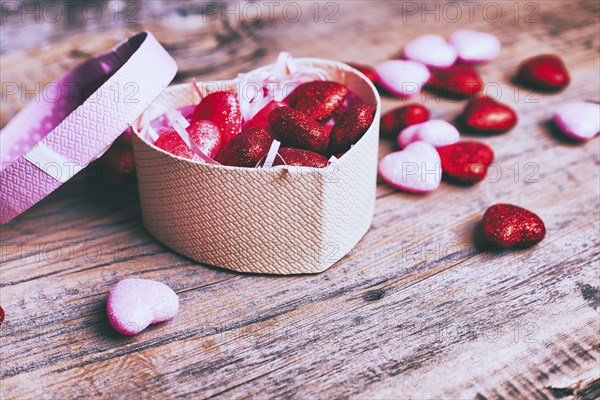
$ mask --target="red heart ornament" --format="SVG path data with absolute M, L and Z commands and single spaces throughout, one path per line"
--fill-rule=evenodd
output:
M 373 120 L 375 109 L 365 104 L 360 104 L 349 108 L 335 124 L 330 132 L 329 145 L 329 150 L 330 154 L 342 153 L 350 149 L 351 145 L 355 144 L 369 128 Z
M 354 68 L 365 75 L 371 82 L 375 83 L 377 80 L 377 73 L 375 69 L 371 66 L 358 63 L 348 62 L 346 64 Z
M 461 142 L 437 148 L 441 161 L 442 169 L 444 178 L 448 178 L 453 181 L 465 184 L 472 184 L 483 180 L 486 175 L 488 166 L 492 163 L 494 156 L 492 149 L 488 146 L 482 143 L 474 142 Z
M 518 120 L 516 112 L 510 107 L 504 104 L 484 96 L 476 98 L 469 102 L 465 108 L 461 117 L 464 125 L 471 130 L 480 133 L 494 134 L 506 132 L 514 127 Z
M 222 140 L 221 132 L 215 123 L 205 120 L 200 120 L 191 123 L 186 129 L 191 139 L 205 155 L 213 159 L 220 149 Z M 171 128 L 160 128 L 161 135 L 154 144 L 156 146 L 172 154 L 189 159 L 200 159 L 186 144 L 177 132 Z
M 476 69 L 468 65 L 460 64 L 455 64 L 454 66 L 444 69 L 432 70 L 430 80 L 425 84 L 425 89 L 445 97 L 456 98 L 464 98 L 472 96 L 478 92 L 483 88 L 483 83 Z
M 341 104 L 348 92 L 347 87 L 341 83 L 329 81 L 311 81 L 299 85 L 284 101 L 293 109 L 304 112 L 307 115 L 317 121 L 325 121 L 330 117 Z
M 555 55 L 549 54 L 535 56 L 523 61 L 518 68 L 516 79 L 522 85 L 543 91 L 554 92 L 564 89 L 570 82 L 570 76 L 561 58 Z
M 529 247 L 538 243 L 544 239 L 546 231 L 545 226 L 541 218 L 534 213 L 521 207 L 508 204 L 497 204 L 488 208 L 485 213 L 482 220 L 483 236 L 493 245 L 500 248 L 522 248 Z
M 424 122 L 429 120 L 430 114 L 429 110 L 424 106 L 420 104 L 409 104 L 404 106 L 393 109 L 384 114 L 381 119 L 380 124 L 381 135 L 385 137 L 395 137 L 406 127 Z
M 243 130 L 240 134 L 231 139 L 222 149 L 216 160 L 225 165 L 243 167 L 255 167 L 262 158 L 268 153 L 273 139 L 267 129 L 258 127 L 259 128 L 251 128 Z
M 303 166 L 317 168 L 323 168 L 328 166 L 329 162 L 325 157 L 317 153 L 308 150 L 293 148 L 280 148 L 278 154 L 272 166 L 282 165 L 295 166 Z
M 325 153 L 329 143 L 329 138 L 330 132 L 309 116 L 303 112 L 287 107 L 281 107 L 272 111 L 269 116 L 273 137 L 287 146 L 305 149 L 321 153 Z
M 205 120 L 209 120 L 216 124 L 221 131 L 222 135 L 222 144 L 226 144 L 235 136 L 241 132 L 241 112 L 239 100 L 237 94 L 232 92 L 219 91 L 207 95 L 196 107 L 191 117 L 192 121 Z

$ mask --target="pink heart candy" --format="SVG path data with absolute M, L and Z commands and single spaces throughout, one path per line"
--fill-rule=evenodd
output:
M 386 89 L 392 93 L 403 97 L 415 95 L 420 92 L 423 86 L 429 80 L 430 73 L 426 66 L 419 62 L 408 60 L 388 60 L 379 64 L 376 68 L 378 76 L 378 82 Z
M 428 66 L 436 68 L 446 68 L 452 66 L 456 61 L 457 57 L 457 53 L 453 46 L 447 43 L 443 37 L 433 34 L 427 34 L 417 38 L 408 43 L 404 48 L 404 56 L 408 59 L 420 62 Z
M 432 191 L 439 187 L 442 173 L 440 158 L 436 148 L 425 142 L 420 141 L 409 144 L 404 150 L 391 153 L 382 158 L 379 163 L 379 172 L 384 181 L 397 188 L 414 193 L 424 193 Z
M 454 126 L 447 122 L 442 120 L 431 120 L 415 125 L 409 126 L 401 131 L 397 139 L 400 146 L 404 148 L 411 143 L 419 141 L 423 141 L 428 143 L 435 147 L 440 147 L 456 143 L 459 139 L 459 132 Z
M 166 321 L 174 317 L 179 310 L 179 300 L 175 292 L 164 284 L 156 281 L 144 279 L 124 279 L 116 284 L 109 293 L 106 307 L 109 321 L 115 330 L 125 335 L 133 335 L 139 333 L 151 324 Z
M 460 60 L 469 63 L 477 63 L 490 61 L 498 56 L 500 52 L 501 46 L 500 42 L 497 37 L 489 33 L 463 29 L 461 29 L 454 32 L 449 39 L 449 43 L 455 48 Z
M 565 134 L 574 139 L 579 140 L 589 140 L 598 134 L 600 130 L 600 104 L 584 102 L 576 102 L 559 106 L 553 114 L 553 118 L 556 124 Z

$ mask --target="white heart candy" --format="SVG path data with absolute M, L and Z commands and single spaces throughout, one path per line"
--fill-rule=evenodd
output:
M 429 80 L 430 73 L 426 66 L 419 62 L 407 60 L 388 60 L 381 63 L 375 68 L 378 76 L 378 81 L 384 88 L 397 95 L 402 96 L 411 96 L 420 92 L 423 86 Z
M 556 109 L 554 113 L 553 118 L 557 126 L 568 136 L 577 140 L 589 140 L 599 133 L 600 129 L 600 104 L 584 102 L 576 102 L 563 105 Z
M 442 173 L 440 157 L 436 149 L 426 142 L 415 142 L 408 145 L 404 150 L 388 154 L 379 161 L 379 172 L 382 178 L 389 184 L 397 188 L 414 193 L 424 193 L 432 191 L 438 188 L 440 184 Z
M 448 122 L 441 120 L 431 120 L 415 125 L 409 126 L 401 131 L 397 139 L 400 147 L 404 148 L 411 143 L 419 141 L 423 141 L 428 143 L 435 147 L 439 147 L 449 145 L 458 142 L 460 134 L 456 128 Z
M 501 45 L 497 37 L 488 33 L 462 29 L 454 32 L 449 39 L 449 43 L 455 48 L 461 61 L 470 63 L 487 62 L 497 57 L 500 53 Z
M 433 34 L 427 34 L 419 37 L 411 41 L 404 48 L 404 54 L 407 59 L 418 61 L 428 66 L 436 68 L 446 68 L 452 66 L 456 61 L 457 57 L 457 53 L 453 46 L 447 43 L 443 37 Z

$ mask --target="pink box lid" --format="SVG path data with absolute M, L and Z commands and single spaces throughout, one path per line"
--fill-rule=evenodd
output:
M 31 102 L 7 124 L 0 134 L 0 225 L 8 222 L 47 196 L 104 152 L 120 134 L 127 129 L 171 82 L 177 71 L 177 64 L 151 33 L 146 31 L 124 40 L 106 53 L 88 60 L 47 87 L 44 98 Z

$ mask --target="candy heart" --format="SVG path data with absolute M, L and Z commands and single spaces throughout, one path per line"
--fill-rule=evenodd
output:
M 488 208 L 485 213 L 482 220 L 483 236 L 487 240 L 493 245 L 500 248 L 523 248 L 531 246 L 538 243 L 544 239 L 546 231 L 545 226 L 541 218 L 532 212 L 523 208 L 514 205 L 506 204 L 497 204 Z
M 449 68 L 441 70 L 436 70 L 432 71 L 431 76 L 425 87 L 429 91 L 436 93 L 441 96 L 460 99 L 471 96 L 480 91 L 483 87 L 483 83 L 479 75 L 475 69 L 469 65 L 457 64 Z
M 145 279 L 126 279 L 117 283 L 111 290 L 108 296 L 106 308 L 109 322 L 116 331 L 125 335 L 133 335 L 139 333 L 151 324 L 166 321 L 173 318 L 179 310 L 179 301 L 175 292 L 163 283 Z
M 346 64 L 354 68 L 365 75 L 371 82 L 375 83 L 377 80 L 377 73 L 374 68 L 368 65 L 361 64 L 357 63 L 349 62 Z
M 328 166 L 329 162 L 325 157 L 317 153 L 308 150 L 293 148 L 280 148 L 278 154 L 272 166 L 282 165 L 295 166 L 303 166 L 317 168 L 323 168 Z
M 453 46 L 448 44 L 444 38 L 438 35 L 432 34 L 428 34 L 419 37 L 409 42 L 404 48 L 404 56 L 408 59 L 420 62 L 428 66 L 436 68 L 447 68 L 454 64 L 457 58 L 457 53 Z
M 361 138 L 371 125 L 375 111 L 375 109 L 365 104 L 350 107 L 342 116 L 339 120 L 333 127 L 330 133 L 329 144 L 329 153 L 334 154 L 346 151 Z
M 423 86 L 430 77 L 430 73 L 426 66 L 419 62 L 408 60 L 388 60 L 379 64 L 376 68 L 378 79 L 378 83 L 390 92 L 399 96 L 411 96 L 419 93 Z
M 225 144 L 241 131 L 241 112 L 238 94 L 231 92 L 219 91 L 210 94 L 203 98 L 201 102 L 196 107 L 191 117 L 192 121 L 205 120 L 212 121 L 220 130 L 222 134 L 221 136 L 222 144 Z
M 595 103 L 580 102 L 576 102 L 559 106 L 553 114 L 553 118 L 556 124 L 565 134 L 574 139 L 579 140 L 589 140 L 598 134 L 600 130 L 600 105 Z
M 288 146 L 310 150 L 320 153 L 324 153 L 327 149 L 329 142 L 329 137 L 330 133 L 322 126 L 303 112 L 287 107 L 283 107 L 273 110 L 269 116 L 273 137 Z
M 222 149 L 216 160 L 225 165 L 243 167 L 255 167 L 258 163 L 268 152 L 273 141 L 271 135 L 267 129 L 258 127 L 245 129 L 238 135 L 231 139 Z
M 102 174 L 107 181 L 113 184 L 128 183 L 134 182 L 135 174 L 135 166 L 133 152 L 131 147 L 127 146 L 114 145 L 109 148 L 101 158 Z
M 194 121 L 186 130 L 191 139 L 202 152 L 210 158 L 214 158 L 218 152 L 221 146 L 221 132 L 215 123 L 205 120 Z M 171 128 L 160 128 L 161 136 L 155 141 L 154 145 L 172 154 L 182 157 L 195 160 L 201 160 L 186 144 L 177 132 Z
M 341 104 L 348 91 L 347 87 L 341 83 L 329 81 L 311 81 L 299 85 L 284 101 L 292 108 L 302 112 L 317 121 L 324 121 L 328 119 Z
M 549 54 L 535 56 L 528 59 L 521 63 L 517 72 L 517 81 L 522 85 L 543 91 L 554 92 L 564 89 L 570 82 L 570 76 L 562 60 L 558 56 Z
M 401 131 L 398 137 L 398 143 L 403 149 L 412 142 L 423 141 L 428 143 L 435 147 L 445 146 L 450 144 L 455 143 L 459 140 L 459 132 L 454 126 L 447 122 L 442 120 L 432 120 L 410 126 Z
M 502 103 L 496 101 L 488 97 L 476 97 L 467 104 L 460 118 L 462 122 L 466 127 L 475 132 L 492 134 L 505 132 L 513 128 L 517 122 L 517 116 L 515 111 L 510 107 Z
M 435 148 L 426 142 L 415 142 L 408 145 L 404 150 L 388 154 L 379 161 L 379 172 L 382 178 L 389 184 L 395 187 L 409 192 L 418 193 L 423 193 L 433 191 L 439 187 L 442 174 L 439 155 Z
M 430 114 L 427 108 L 420 104 L 409 104 L 407 105 L 393 109 L 384 114 L 381 119 L 380 124 L 381 135 L 387 137 L 393 136 L 396 137 L 400 132 L 402 130 L 409 126 L 421 123 L 428 120 Z
M 264 106 L 251 120 L 247 122 L 243 125 L 243 129 L 256 128 L 263 128 L 267 129 L 271 126 L 268 119 L 269 115 L 274 109 L 287 106 L 284 102 L 271 101 Z
M 482 143 L 474 142 L 461 142 L 437 148 L 441 160 L 441 164 L 444 178 L 448 178 L 452 181 L 465 184 L 472 184 L 483 180 L 486 175 L 488 166 L 492 163 L 494 157 L 492 149 L 488 146 Z
M 500 42 L 496 36 L 488 33 L 464 29 L 461 29 L 454 32 L 449 38 L 449 42 L 456 50 L 461 61 L 469 63 L 477 63 L 490 61 L 498 56 L 500 52 L 501 46 Z

